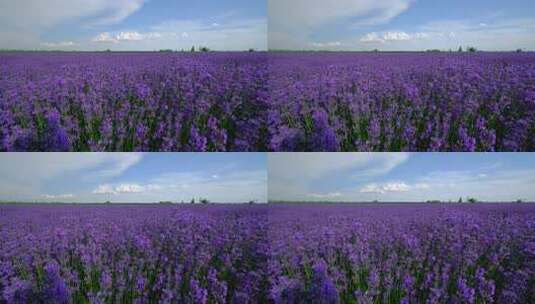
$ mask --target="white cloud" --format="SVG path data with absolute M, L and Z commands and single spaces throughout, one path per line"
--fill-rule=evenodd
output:
M 91 193 L 95 194 L 104 195 L 112 194 L 116 194 L 116 192 L 112 186 L 108 184 L 103 184 L 105 185 L 100 185 Z
M 391 192 L 406 192 L 411 191 L 417 189 L 427 189 L 429 186 L 426 184 L 409 185 L 404 182 L 388 182 L 390 183 L 381 184 L 373 183 L 365 185 L 360 191 L 362 193 L 379 193 L 381 194 Z
M 364 35 L 360 40 L 360 42 L 367 43 L 382 43 L 406 41 L 424 39 L 430 38 L 435 35 L 444 36 L 444 33 L 429 33 L 421 32 L 409 33 L 402 31 L 389 31 L 381 33 L 373 32 Z
M 146 39 L 146 35 L 141 34 L 138 32 L 120 32 L 114 37 L 119 41 L 138 41 Z
M 59 200 L 66 199 L 71 199 L 75 197 L 75 195 L 71 194 L 65 194 L 53 195 L 45 194 L 41 196 L 45 199 L 61 199 Z
M 117 39 L 108 32 L 104 32 L 99 34 L 91 40 L 94 42 L 107 43 L 117 43 L 118 41 Z
M 138 184 L 119 184 L 115 189 L 116 192 L 119 193 L 138 193 L 143 192 L 145 191 L 145 187 Z
M 143 185 L 135 183 L 122 183 L 114 186 L 109 184 L 104 184 L 100 185 L 92 191 L 93 194 L 106 195 L 113 195 L 133 193 L 141 193 L 157 191 L 164 189 L 161 185 L 151 184 Z
M 459 197 L 474 197 L 479 200 L 491 202 L 508 202 L 521 198 L 526 201 L 535 201 L 535 193 L 533 189 L 535 182 L 535 169 L 528 161 L 525 169 L 520 169 L 506 165 L 496 165 L 483 162 L 478 166 L 479 161 L 469 162 L 469 155 L 454 154 L 465 161 L 463 165 L 455 165 L 449 170 L 430 171 L 426 164 L 419 161 L 420 156 L 413 156 L 405 165 L 402 158 L 386 161 L 395 154 L 374 153 L 376 159 L 368 158 L 366 154 L 336 153 L 316 153 L 303 154 L 297 153 L 278 153 L 268 155 L 269 180 L 269 198 L 273 201 L 281 200 L 300 201 L 314 200 L 360 202 L 375 200 L 395 202 L 421 202 L 430 200 L 457 201 Z M 353 158 L 362 154 L 360 162 L 356 162 Z M 472 156 L 478 159 L 485 158 L 484 154 Z M 470 163 L 471 169 L 467 169 L 466 161 Z M 391 171 L 402 164 L 398 170 Z M 449 155 L 444 160 L 451 159 Z
M 141 161 L 143 157 L 144 153 L 102 153 L 102 157 L 101 162 L 106 164 L 105 168 L 100 168 L 93 173 L 86 176 L 87 179 L 94 178 L 108 178 L 121 175 L 127 170 Z
M 204 20 L 197 19 L 185 20 L 167 20 L 150 28 L 151 30 L 160 34 L 159 40 L 163 45 L 168 44 L 170 48 L 188 48 L 194 45 L 200 45 L 208 47 L 215 50 L 245 50 L 250 48 L 254 48 L 258 50 L 263 50 L 267 49 L 267 22 L 265 18 L 248 19 L 230 15 L 224 17 L 217 23 L 208 23 Z
M 362 193 L 384 193 L 381 186 L 377 185 L 379 184 L 371 183 L 373 184 L 368 184 L 363 187 L 360 191 Z
M 268 3 L 268 15 L 270 26 L 276 27 L 284 27 L 290 30 L 314 27 L 339 18 L 358 17 L 362 19 L 362 22 L 371 23 L 377 23 L 386 22 L 409 8 L 413 0 L 384 0 L 380 1 L 368 0 L 341 0 L 333 1 L 311 0 L 294 0 L 290 1 L 282 0 L 270 0 Z
M 39 0 L 18 0 L 14 1 L 6 0 L 0 2 L 0 48 L 17 48 L 34 49 L 39 47 L 68 49 L 73 46 L 59 43 L 41 41 L 41 37 L 44 33 L 53 31 L 55 27 L 76 25 L 80 27 L 97 27 L 119 23 L 144 5 L 145 0 L 49 0 L 45 1 Z
M 124 41 L 137 41 L 158 39 L 163 37 L 164 35 L 161 33 L 156 32 L 140 33 L 136 31 L 122 31 L 114 34 L 107 32 L 103 32 L 99 34 L 92 39 L 93 42 L 102 43 L 118 43 Z
M 410 30 L 402 28 L 380 31 L 397 16 L 410 9 L 415 1 L 407 0 L 385 0 L 381 1 L 365 0 L 345 0 L 333 1 L 311 0 L 269 0 L 268 5 L 268 17 L 269 23 L 268 44 L 270 49 L 286 49 L 329 48 L 326 42 L 318 41 L 315 37 L 320 36 L 327 40 L 335 40 L 340 42 L 345 50 L 368 50 L 372 47 L 387 51 L 399 50 L 420 51 L 429 49 L 454 50 L 461 46 L 474 46 L 481 50 L 498 51 L 510 51 L 520 48 L 526 50 L 535 50 L 535 19 L 508 17 L 502 14 L 487 15 L 483 13 L 471 19 L 436 20 L 428 23 L 415 23 L 410 25 Z M 339 46 L 330 46 L 334 51 L 342 48 Z
M 382 50 L 414 50 L 439 49 L 446 50 L 450 49 L 455 50 L 460 46 L 474 46 L 482 50 L 510 51 L 519 48 L 528 50 L 535 49 L 535 19 L 503 19 L 499 20 L 495 20 L 491 23 L 482 23 L 469 20 L 450 20 L 434 21 L 420 26 L 417 31 L 413 32 L 397 31 L 371 32 L 363 35 L 355 46 L 358 49 L 367 49 L 370 45 L 374 45 Z
M 224 19 L 215 26 L 211 23 L 207 23 L 203 20 L 168 20 L 156 25 L 152 26 L 146 31 L 128 31 L 106 32 L 99 33 L 91 40 L 93 43 L 108 44 L 111 49 L 118 50 L 128 50 L 132 49 L 141 50 L 168 49 L 189 49 L 192 45 L 196 46 L 203 45 L 215 50 L 245 50 L 252 48 L 263 50 L 267 48 L 266 34 L 267 30 L 266 19 L 250 19 L 230 18 Z M 93 49 L 98 46 L 92 44 Z
M 376 32 L 372 32 L 367 34 L 360 39 L 361 42 L 368 43 L 383 43 L 384 41 Z
M 7 28 L 23 29 L 27 31 L 44 30 L 49 27 L 78 19 L 84 19 L 89 24 L 101 25 L 118 23 L 142 7 L 146 0 L 116 0 L 112 1 L 106 0 L 50 0 L 46 1 L 36 0 L 19 0 L 15 1 L 0 1 L 0 24 Z
M 370 0 L 340 0 L 334 1 L 312 0 L 270 0 L 268 3 L 268 16 L 269 30 L 268 37 L 270 49 L 307 48 L 310 44 L 309 37 L 311 33 L 321 28 L 325 29 L 329 24 L 348 19 L 359 19 L 347 27 L 360 27 L 378 24 L 385 23 L 407 10 L 414 1 L 412 0 L 384 0 L 380 1 Z
M 97 153 L 2 153 L 0 160 L 0 177 L 4 177 L 18 181 L 41 181 L 58 176 L 80 171 L 85 171 L 85 178 L 92 177 L 112 177 L 120 175 L 126 170 L 140 161 L 144 157 L 142 153 Z
M 416 201 L 439 200 L 446 201 L 450 200 L 455 201 L 460 197 L 475 197 L 480 200 L 492 202 L 512 201 L 517 198 L 521 198 L 529 200 L 535 200 L 532 186 L 535 181 L 535 173 L 533 169 L 519 170 L 502 170 L 497 171 L 492 174 L 480 174 L 470 171 L 441 171 L 433 172 L 417 178 L 413 184 L 400 182 L 388 183 L 372 183 L 364 185 L 358 192 L 350 195 L 354 200 L 361 201 L 365 201 L 372 198 L 377 198 L 377 196 L 367 196 L 371 194 L 380 195 L 381 200 L 394 201 Z
M 131 201 L 134 197 L 137 202 L 176 201 L 188 201 L 192 198 L 204 197 L 215 202 L 246 202 L 252 200 L 263 202 L 267 202 L 267 191 L 266 184 L 267 182 L 266 171 L 234 171 L 223 175 L 200 172 L 176 173 L 166 173 L 150 179 L 143 183 L 130 183 L 102 184 L 97 186 L 91 193 L 98 196 L 106 195 L 113 196 L 113 201 Z
M 204 196 L 212 201 L 223 202 L 244 202 L 252 200 L 263 202 L 267 202 L 267 172 L 263 170 L 253 171 L 238 171 L 234 170 L 223 173 L 194 172 L 184 173 L 172 173 L 164 174 L 150 180 L 150 183 L 161 186 L 160 193 L 176 200 L 181 200 L 188 201 L 193 197 Z
M 0 195 L 7 198 L 13 197 L 14 193 L 23 193 L 29 196 L 41 196 L 41 189 L 50 181 L 73 176 L 82 181 L 89 181 L 106 179 L 119 176 L 125 171 L 139 162 L 144 155 L 140 153 L 2 153 L 0 159 Z
M 384 185 L 383 186 L 383 190 L 386 192 L 405 192 L 409 191 L 411 187 L 405 183 L 401 182 L 402 183 L 388 183 Z
M 330 42 L 313 42 L 310 44 L 312 47 L 319 48 L 329 48 L 338 47 L 342 46 L 342 43 L 338 41 L 334 41 Z
M 309 193 L 316 193 L 314 186 L 314 182 L 320 180 L 342 175 L 346 175 L 353 180 L 360 180 L 376 176 L 384 175 L 405 162 L 409 159 L 410 154 L 404 153 L 270 153 L 268 156 L 268 172 L 269 176 L 268 181 L 269 184 L 268 189 L 270 199 L 275 200 L 301 199 Z
M 143 7 L 148 0 L 51 0 L 47 1 L 35 0 L 18 0 L 16 1 L 0 1 L 0 48 L 21 48 L 26 49 L 53 48 L 69 50 L 75 45 L 66 42 L 70 41 L 76 44 L 77 49 L 86 50 L 101 50 L 105 48 L 120 51 L 136 50 L 147 51 L 162 49 L 188 49 L 193 45 L 205 45 L 214 50 L 245 50 L 252 48 L 259 50 L 267 50 L 267 18 L 248 18 L 229 13 L 218 17 L 217 22 L 213 20 L 199 19 L 162 20 L 160 23 L 141 28 L 122 28 L 118 25 L 112 28 L 110 25 L 120 24 L 125 19 Z M 50 42 L 41 40 L 45 33 L 54 31 L 63 27 L 75 27 L 82 33 L 91 32 L 90 36 L 66 36 L 63 42 Z
M 404 41 L 412 39 L 410 38 L 412 37 L 408 34 L 404 32 L 385 32 L 387 33 L 383 34 L 383 39 L 386 41 Z
M 318 193 L 310 193 L 309 196 L 310 197 L 317 199 L 330 199 L 337 198 L 342 196 L 342 193 L 338 192 L 332 192 L 330 193 L 324 193 L 326 194 Z
M 49 48 L 64 48 L 77 46 L 78 44 L 72 41 L 63 41 L 61 42 L 45 42 L 40 44 L 43 46 Z
M 74 199 L 78 202 L 92 203 L 110 200 L 117 202 L 141 202 L 146 203 L 162 201 L 188 201 L 193 197 L 205 197 L 214 202 L 246 202 L 250 200 L 261 202 L 267 202 L 267 172 L 265 168 L 250 170 L 241 169 L 239 164 L 233 162 L 216 165 L 202 171 L 181 171 L 181 167 L 175 164 L 157 169 L 159 173 L 149 173 L 142 171 L 144 166 L 134 166 L 146 155 L 138 153 L 1 153 L 0 158 L 0 200 L 15 201 L 40 201 L 44 199 Z M 58 193 L 72 193 L 72 198 Z M 179 171 L 174 173 L 172 167 Z
M 351 170 L 354 176 L 363 176 L 378 175 L 386 173 L 408 160 L 410 154 L 406 153 L 321 153 L 272 153 L 268 155 L 269 171 L 270 176 L 308 180 L 320 178 L 332 172 Z

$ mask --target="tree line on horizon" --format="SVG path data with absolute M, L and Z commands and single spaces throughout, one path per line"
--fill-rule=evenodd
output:
M 220 51 L 213 50 L 206 46 L 197 46 L 199 47 L 192 46 L 189 50 L 183 49 L 163 49 L 148 51 L 138 51 L 134 50 L 124 51 L 115 51 L 110 49 L 100 50 L 71 50 L 49 49 L 20 49 L 0 48 L 0 53 L 20 52 L 25 53 L 32 53 L 37 52 L 52 53 L 56 52 L 71 53 L 81 52 L 96 53 L 109 53 L 114 52 L 123 53 L 127 53 L 146 52 L 151 53 L 155 52 L 164 53 L 172 53 L 199 52 L 203 53 L 210 52 L 218 52 Z M 257 50 L 253 48 L 249 48 L 247 49 L 241 51 L 243 52 L 256 52 Z
M 370 204 L 379 204 L 386 203 L 384 204 L 397 203 L 403 203 L 401 202 L 395 202 L 375 200 L 369 201 L 352 201 L 354 202 L 346 201 L 305 201 L 307 200 L 298 201 L 274 200 L 267 203 L 272 204 L 307 204 L 342 203 L 352 203 L 356 204 L 361 203 Z M 457 201 L 450 200 L 446 201 L 441 200 L 437 200 L 415 201 L 409 203 L 416 203 L 439 204 L 447 203 L 452 204 L 465 204 L 488 203 L 492 201 L 482 201 L 477 199 L 473 197 L 468 197 L 464 200 L 461 196 Z M 522 199 L 518 199 L 510 202 L 505 202 L 499 201 L 499 203 L 528 203 L 528 201 Z

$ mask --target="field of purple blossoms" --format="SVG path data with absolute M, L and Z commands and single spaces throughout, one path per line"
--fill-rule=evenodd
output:
M 480 54 L 361 54 L 342 53 L 298 54 L 261 53 L 155 54 L 148 53 L 74 54 L 55 53 L 31 54 L 11 53 L 0 56 L 0 151 L 353 151 L 535 151 L 535 54 L 484 53 Z
M 270 108 L 269 123 L 271 141 L 269 149 L 279 151 L 535 151 L 535 53 L 422 54 L 408 53 L 404 54 L 308 53 L 279 53 L 270 56 L 269 75 Z
M 334 303 L 534 303 L 535 296 L 535 205 L 506 204 L 446 205 L 411 205 L 392 204 L 355 206 L 346 205 L 198 206 L 22 206 L 4 205 L 0 209 L 0 303 Z
M 170 53 L 6 53 L 0 55 L 0 151 L 264 151 L 268 149 L 266 74 L 266 53 L 260 53 Z
M 269 273 L 271 281 L 271 297 L 277 303 L 535 303 L 535 205 L 476 205 L 472 206 L 438 205 L 412 205 L 392 204 L 378 206 L 370 205 L 357 207 L 345 205 L 331 206 L 281 206 L 272 209 L 270 213 L 269 235 L 271 246 Z
M 207 207 L 137 206 L 22 206 L 4 205 L 0 208 L 0 303 L 45 303 L 49 304 L 74 303 L 247 303 L 266 302 L 268 290 L 266 272 L 268 250 L 266 241 L 267 219 L 265 208 L 261 206 L 242 207 L 212 206 Z

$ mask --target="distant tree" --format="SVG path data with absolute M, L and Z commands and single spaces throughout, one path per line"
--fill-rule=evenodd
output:
M 463 203 L 463 200 L 461 196 L 458 201 L 458 203 Z
M 523 200 L 522 199 L 518 199 L 514 202 L 516 203 L 520 203 L 518 204 L 523 203 Z
M 251 205 L 256 203 L 256 201 L 255 200 L 251 200 L 247 203 Z
M 373 203 L 379 203 L 379 201 L 377 200 L 373 200 Z
M 160 201 L 159 204 L 173 204 L 173 202 L 169 201 Z
M 473 198 L 468 198 L 467 201 L 469 203 L 474 204 L 472 203 L 477 203 L 477 199 Z
M 250 52 L 255 52 L 255 49 L 253 48 L 251 48 L 247 51 Z
M 104 202 L 107 204 L 111 204 L 111 202 L 109 201 Z
M 205 46 L 202 46 L 198 49 L 202 52 L 209 52 L 210 50 L 209 48 Z
M 467 51 L 471 53 L 473 53 L 477 52 L 477 49 L 474 47 L 471 46 L 467 48 Z
M 195 200 L 193 197 L 190 202 L 190 204 L 195 204 Z
M 519 48 L 519 49 L 516 50 L 517 53 L 519 53 L 523 52 L 523 50 Z
M 189 51 L 194 52 L 195 52 L 195 46 L 192 46 L 191 50 Z
M 381 51 L 379 49 L 375 49 L 374 48 L 373 52 L 377 53 Z
M 110 49 L 106 49 L 105 52 L 111 52 L 111 50 Z
M 202 198 L 199 200 L 201 204 L 208 204 L 211 202 L 209 200 L 205 198 Z
M 441 203 L 441 201 L 439 200 L 429 200 L 425 203 L 431 203 L 436 204 L 437 203 Z
M 461 45 L 458 50 L 458 52 L 463 52 L 463 49 Z

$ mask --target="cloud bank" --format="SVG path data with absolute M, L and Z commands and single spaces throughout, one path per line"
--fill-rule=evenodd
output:
M 311 0 L 269 0 L 268 5 L 268 45 L 270 49 L 300 49 L 312 47 L 321 48 L 325 47 L 325 42 L 318 42 L 310 41 L 310 37 L 317 29 L 332 26 L 336 32 L 336 25 L 331 25 L 342 20 L 347 21 L 349 27 L 360 27 L 386 23 L 408 9 L 413 2 L 412 0 L 385 0 L 381 1 L 367 0 L 341 0 L 333 1 Z M 342 47 L 342 42 L 331 42 L 330 47 Z
M 315 184 L 320 181 L 342 175 L 346 176 L 350 179 L 356 181 L 385 174 L 409 160 L 410 154 L 404 153 L 270 153 L 268 157 L 268 188 L 270 200 L 298 200 L 307 197 L 318 198 L 341 197 L 339 191 L 330 191 L 326 193 L 318 193 Z
M 108 49 L 120 51 L 136 50 L 149 51 L 164 49 L 188 49 L 193 45 L 197 46 L 202 45 L 217 50 L 245 50 L 252 48 L 259 50 L 267 50 L 267 18 L 240 16 L 233 12 L 224 11 L 218 16 L 206 16 L 193 18 L 179 17 L 174 18 L 167 15 L 159 20 L 148 23 L 141 17 L 149 0 L 52 0 L 48 1 L 34 0 L 19 0 L 17 1 L 0 1 L 0 48 L 13 49 L 80 50 L 101 50 Z M 149 4 L 159 5 L 153 1 Z

